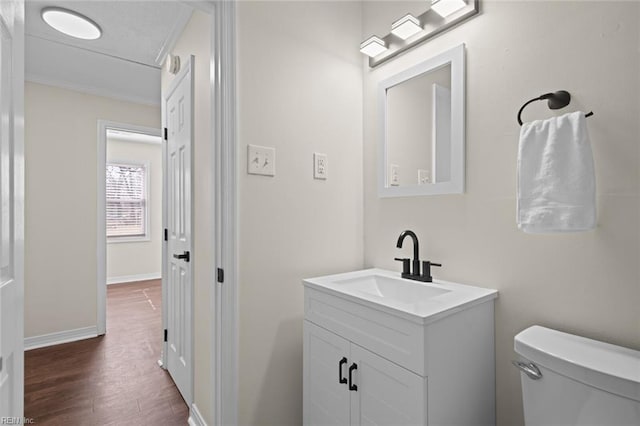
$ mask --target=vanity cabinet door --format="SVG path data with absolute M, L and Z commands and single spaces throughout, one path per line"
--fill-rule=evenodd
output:
M 350 346 L 350 342 L 330 332 L 307 321 L 304 321 L 304 346 L 303 367 L 304 375 L 303 384 L 304 388 L 303 407 L 304 426 L 327 425 L 345 426 L 350 424 L 350 406 L 349 393 L 346 382 Z
M 358 390 L 350 390 L 351 408 L 351 425 L 427 425 L 427 378 L 419 376 L 355 344 L 351 344 L 349 368 L 356 364 L 356 368 L 352 372 L 350 385 L 356 386 Z

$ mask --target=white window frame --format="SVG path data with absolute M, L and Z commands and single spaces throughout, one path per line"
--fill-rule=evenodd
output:
M 137 166 L 144 167 L 145 173 L 144 181 L 145 203 L 144 213 L 145 229 L 145 234 L 140 236 L 106 236 L 107 244 L 118 243 L 145 242 L 151 241 L 151 225 L 150 213 L 151 197 L 149 180 L 151 175 L 151 165 L 149 161 L 122 160 L 112 159 L 105 162 L 105 172 L 106 170 L 106 165 L 113 164 L 125 166 Z M 105 199 L 105 224 L 106 222 L 106 210 L 108 202 Z

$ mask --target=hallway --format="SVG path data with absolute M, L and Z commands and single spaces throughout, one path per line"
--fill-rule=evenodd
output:
M 153 280 L 109 286 L 107 292 L 107 335 L 96 338 L 28 351 L 25 355 L 25 417 L 34 419 L 36 425 L 187 425 L 188 409 L 168 373 L 157 365 L 161 350 L 161 289 L 160 280 Z

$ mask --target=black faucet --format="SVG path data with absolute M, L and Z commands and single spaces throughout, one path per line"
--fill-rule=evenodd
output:
M 397 248 L 402 248 L 404 239 L 408 236 L 412 237 L 414 254 L 413 263 L 413 272 L 412 274 L 407 271 L 403 271 L 402 277 L 407 277 L 411 275 L 418 276 L 420 275 L 419 247 L 418 239 L 416 235 L 413 231 L 409 230 L 404 230 L 400 235 L 397 241 Z M 405 261 L 408 265 L 408 259 L 402 259 L 404 267 Z M 399 258 L 395 260 L 400 260 Z
M 403 271 L 401 277 L 424 282 L 432 282 L 431 270 L 431 266 L 435 266 L 439 267 L 443 265 L 427 261 L 423 261 L 422 274 L 420 270 L 419 247 L 418 238 L 414 232 L 410 230 L 405 230 L 400 235 L 397 241 L 397 248 L 402 248 L 403 242 L 406 237 L 410 236 L 413 242 L 414 256 L 412 263 L 413 263 L 413 272 L 410 271 L 410 259 L 406 258 L 395 258 L 395 260 L 403 262 Z

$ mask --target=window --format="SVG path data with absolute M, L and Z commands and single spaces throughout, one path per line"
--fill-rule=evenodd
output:
M 147 166 L 139 164 L 107 163 L 106 170 L 106 221 L 107 237 L 115 240 L 121 238 L 147 238 Z

